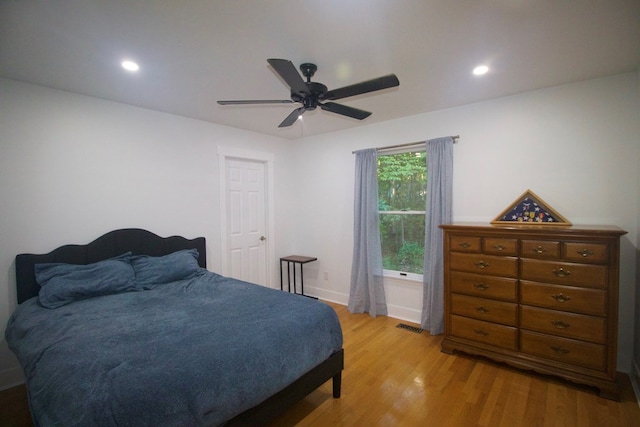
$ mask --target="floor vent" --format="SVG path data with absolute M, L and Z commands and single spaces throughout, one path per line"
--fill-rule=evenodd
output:
M 418 334 L 423 332 L 424 330 L 418 327 L 411 326 L 406 324 L 400 323 L 395 327 L 407 330 L 411 332 L 418 333 Z

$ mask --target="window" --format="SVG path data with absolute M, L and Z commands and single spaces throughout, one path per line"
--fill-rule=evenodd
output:
M 426 152 L 424 151 L 397 152 L 389 154 L 378 154 L 378 197 L 383 264 L 384 274 L 420 280 L 423 273 L 424 259 L 426 192 L 426 181 L 427 177 L 426 162 Z

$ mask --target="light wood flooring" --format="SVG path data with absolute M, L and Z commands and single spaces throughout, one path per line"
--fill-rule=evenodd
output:
M 402 321 L 386 317 L 371 318 L 368 314 L 352 314 L 343 306 L 331 303 L 338 314 L 343 328 L 345 356 L 345 367 L 342 380 L 342 398 L 332 399 L 330 381 L 314 392 L 275 421 L 271 426 L 487 426 L 491 427 L 536 426 L 640 426 L 640 408 L 626 375 L 621 403 L 599 398 L 596 389 L 577 385 L 555 378 L 518 370 L 484 359 L 459 354 L 449 355 L 440 352 L 441 336 L 430 336 L 426 331 L 419 334 L 395 327 Z
M 274 421 L 271 427 L 304 426 L 493 426 L 599 426 L 640 426 L 640 408 L 627 378 L 623 384 L 622 401 L 616 402 L 600 398 L 595 389 L 566 382 L 555 378 L 518 370 L 480 358 L 457 354 L 452 356 L 440 352 L 441 336 L 430 336 L 426 331 L 419 334 L 395 327 L 402 321 L 386 317 L 371 318 L 368 314 L 350 314 L 345 306 L 329 303 L 337 312 L 343 328 L 345 356 L 341 399 L 332 399 L 330 381 Z M 0 392 L 0 426 L 26 427 L 30 425 L 24 386 Z

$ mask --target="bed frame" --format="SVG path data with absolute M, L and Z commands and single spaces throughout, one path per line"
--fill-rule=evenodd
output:
M 198 264 L 206 269 L 206 246 L 204 237 L 189 239 L 179 236 L 168 237 L 164 238 L 143 229 L 130 228 L 112 231 L 85 245 L 65 245 L 45 254 L 20 254 L 16 256 L 16 283 L 18 304 L 38 295 L 40 288 L 35 278 L 34 268 L 35 264 L 57 262 L 73 264 L 89 264 L 120 255 L 129 251 L 136 255 L 162 256 L 179 250 L 195 248 L 199 253 Z M 344 352 L 342 348 L 287 387 L 258 405 L 242 413 L 226 423 L 225 426 L 251 426 L 267 424 L 292 405 L 329 380 L 333 380 L 333 398 L 339 398 L 341 391 L 341 373 L 344 367 Z

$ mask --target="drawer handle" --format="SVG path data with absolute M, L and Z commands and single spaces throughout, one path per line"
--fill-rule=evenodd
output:
M 591 256 L 593 255 L 593 251 L 589 249 L 585 248 L 585 249 L 577 251 L 577 253 L 581 255 L 582 257 L 586 257 Z
M 483 283 L 476 283 L 472 285 L 475 286 L 473 287 L 480 290 L 484 290 L 482 291 L 489 289 L 489 286 Z
M 475 329 L 472 331 L 476 334 L 484 337 L 489 335 L 488 333 L 480 329 Z
M 563 278 L 568 276 L 572 273 L 568 270 L 564 270 L 561 266 L 559 269 L 555 269 L 551 271 L 558 277 Z
M 538 246 L 534 248 L 533 247 L 533 251 L 538 254 L 542 254 L 547 251 L 549 250 L 547 249 L 542 246 Z
M 490 266 L 489 265 L 489 264 L 484 261 L 480 261 L 474 264 L 474 266 L 475 264 L 478 268 L 483 269 Z
M 551 322 L 556 328 L 560 329 L 564 329 L 570 327 L 570 324 L 566 323 L 562 321 L 551 321 Z
M 485 314 L 483 313 L 488 313 L 490 311 L 489 308 L 482 306 L 478 306 L 480 307 L 475 307 L 475 310 L 479 312 Z
M 471 248 L 471 244 L 470 243 L 465 241 L 466 242 L 463 242 L 459 243 L 459 246 L 465 249 L 469 248 L 470 246 Z
M 503 245 L 497 244 L 493 246 L 497 251 L 504 251 L 505 247 Z
M 550 348 L 555 352 L 559 354 L 565 354 L 569 353 L 569 350 L 564 348 L 555 346 L 551 346 Z
M 568 301 L 572 299 L 570 297 L 565 295 L 562 293 L 559 294 L 556 294 L 552 295 L 552 298 L 556 300 L 558 302 L 563 303 Z

